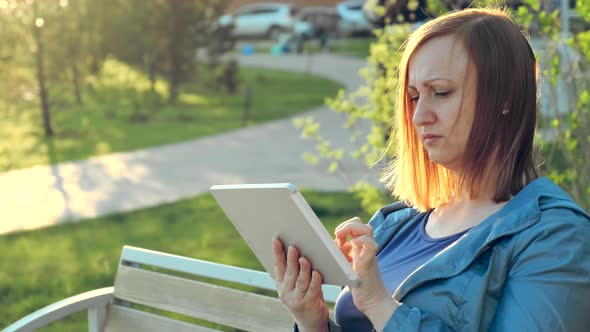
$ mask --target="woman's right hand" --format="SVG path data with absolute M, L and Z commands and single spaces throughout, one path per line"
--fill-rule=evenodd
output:
M 285 254 L 283 243 L 276 237 L 273 241 L 273 249 L 275 268 L 276 282 L 276 286 L 281 302 L 286 306 L 298 325 L 299 331 L 304 332 L 319 331 L 323 332 L 328 330 L 328 325 L 329 315 L 328 308 L 324 300 L 321 287 L 322 283 L 322 275 L 317 271 L 312 271 L 310 261 L 304 257 L 300 257 L 299 251 L 294 246 L 290 246 Z

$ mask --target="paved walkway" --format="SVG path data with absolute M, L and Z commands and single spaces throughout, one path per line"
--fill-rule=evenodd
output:
M 368 172 L 361 163 L 350 158 L 344 160 L 343 168 L 349 178 L 325 172 L 325 166 L 311 166 L 303 162 L 302 155 L 304 151 L 314 151 L 313 143 L 300 139 L 300 132 L 294 128 L 290 118 L 196 140 L 131 152 L 111 154 L 82 161 L 64 163 L 52 166 L 40 166 L 0 174 L 0 209 L 1 213 L 0 234 L 35 228 L 123 211 L 127 211 L 174 201 L 207 192 L 213 184 L 280 182 L 291 182 L 302 188 L 310 188 L 318 190 L 345 190 L 357 180 L 364 179 L 377 184 L 377 171 Z M 351 91 L 364 82 L 357 71 L 366 64 L 363 60 L 322 54 L 311 56 L 283 56 L 279 57 L 262 55 L 240 58 L 242 65 L 302 71 L 330 78 L 342 83 Z M 343 115 L 332 111 L 324 106 L 305 113 L 315 117 L 321 126 L 321 134 L 347 150 L 352 148 L 349 142 L 350 131 L 342 128 L 344 121 Z

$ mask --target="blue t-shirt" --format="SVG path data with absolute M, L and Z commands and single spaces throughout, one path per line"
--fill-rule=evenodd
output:
M 425 231 L 425 226 L 431 211 L 419 214 L 411 221 L 410 226 L 395 241 L 391 241 L 377 254 L 377 261 L 383 280 L 391 295 L 403 281 L 413 272 L 441 251 L 450 245 L 463 235 L 467 230 L 444 238 L 430 238 Z M 373 326 L 367 317 L 357 309 L 353 302 L 352 296 L 347 286 L 340 294 L 335 304 L 335 321 L 341 327 L 343 332 L 352 331 L 360 332 L 372 330 Z

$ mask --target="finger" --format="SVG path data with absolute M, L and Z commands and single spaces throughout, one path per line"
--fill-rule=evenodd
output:
M 283 282 L 286 268 L 286 259 L 284 250 L 282 242 L 278 238 L 274 238 L 272 246 L 273 246 L 273 250 L 275 267 L 275 276 L 277 282 Z
M 346 230 L 351 230 L 356 231 L 370 229 L 372 230 L 372 226 L 369 224 L 365 224 L 361 222 L 353 221 L 348 221 L 346 222 L 341 224 L 336 228 L 335 233 L 340 233 Z
M 375 256 L 378 250 L 378 246 L 373 238 L 365 235 L 364 235 L 351 240 L 352 247 L 350 255 L 354 258 L 358 257 L 359 258 L 363 258 L 368 255 L 371 256 Z
M 343 233 L 341 230 L 351 223 L 358 224 L 362 224 L 362 222 L 359 217 L 354 217 L 342 223 L 336 227 L 335 231 L 336 239 L 335 237 L 336 242 L 338 245 L 342 245 L 347 239 L 347 234 Z
M 322 286 L 322 282 L 323 278 L 320 272 L 316 271 L 313 271 L 311 275 L 311 279 L 308 290 L 305 296 L 306 299 L 313 299 L 317 297 L 321 297 L 323 300 L 323 294 L 321 286 Z
M 353 220 L 345 222 L 339 225 L 335 230 L 336 237 L 337 236 L 342 236 L 350 234 L 351 230 L 353 231 L 357 231 L 360 229 L 365 229 L 370 226 L 372 230 L 372 227 L 367 224 L 363 224 L 358 218 L 355 220 Z
M 300 257 L 299 262 L 300 266 L 299 273 L 295 286 L 295 292 L 298 298 L 303 298 L 307 292 L 310 284 L 311 278 L 311 265 L 309 261 L 304 257 Z
M 343 222 L 339 225 L 336 227 L 335 231 L 339 231 L 337 230 L 343 227 L 347 224 L 352 223 L 362 223 L 361 219 L 358 217 L 354 217 L 350 219 Z
M 351 258 L 350 253 L 352 249 L 352 244 L 350 241 L 337 238 L 336 241 L 337 246 L 342 253 L 349 262 L 352 261 L 352 256 Z
M 335 241 L 338 247 L 340 247 L 344 245 L 346 241 L 346 239 L 344 239 L 341 237 L 337 237 L 336 236 Z
M 353 238 L 358 236 L 367 235 L 372 237 L 373 233 L 372 225 L 353 222 L 351 222 L 336 230 L 335 234 L 337 239 L 344 240 L 350 235 Z
M 284 279 L 284 286 L 288 289 L 293 289 L 295 285 L 296 280 L 299 274 L 299 253 L 297 249 L 293 246 L 289 246 L 287 253 L 287 264 L 286 271 Z

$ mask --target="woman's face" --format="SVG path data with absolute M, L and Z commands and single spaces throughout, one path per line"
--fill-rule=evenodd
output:
M 472 126 L 475 111 L 476 93 L 476 72 L 474 66 L 470 63 L 468 53 L 460 41 L 455 40 L 455 36 L 444 36 L 432 39 L 417 49 L 410 59 L 408 75 L 408 94 L 413 106 L 413 122 L 422 145 L 427 152 L 430 160 L 446 168 L 460 173 L 462 160 L 467 142 Z

